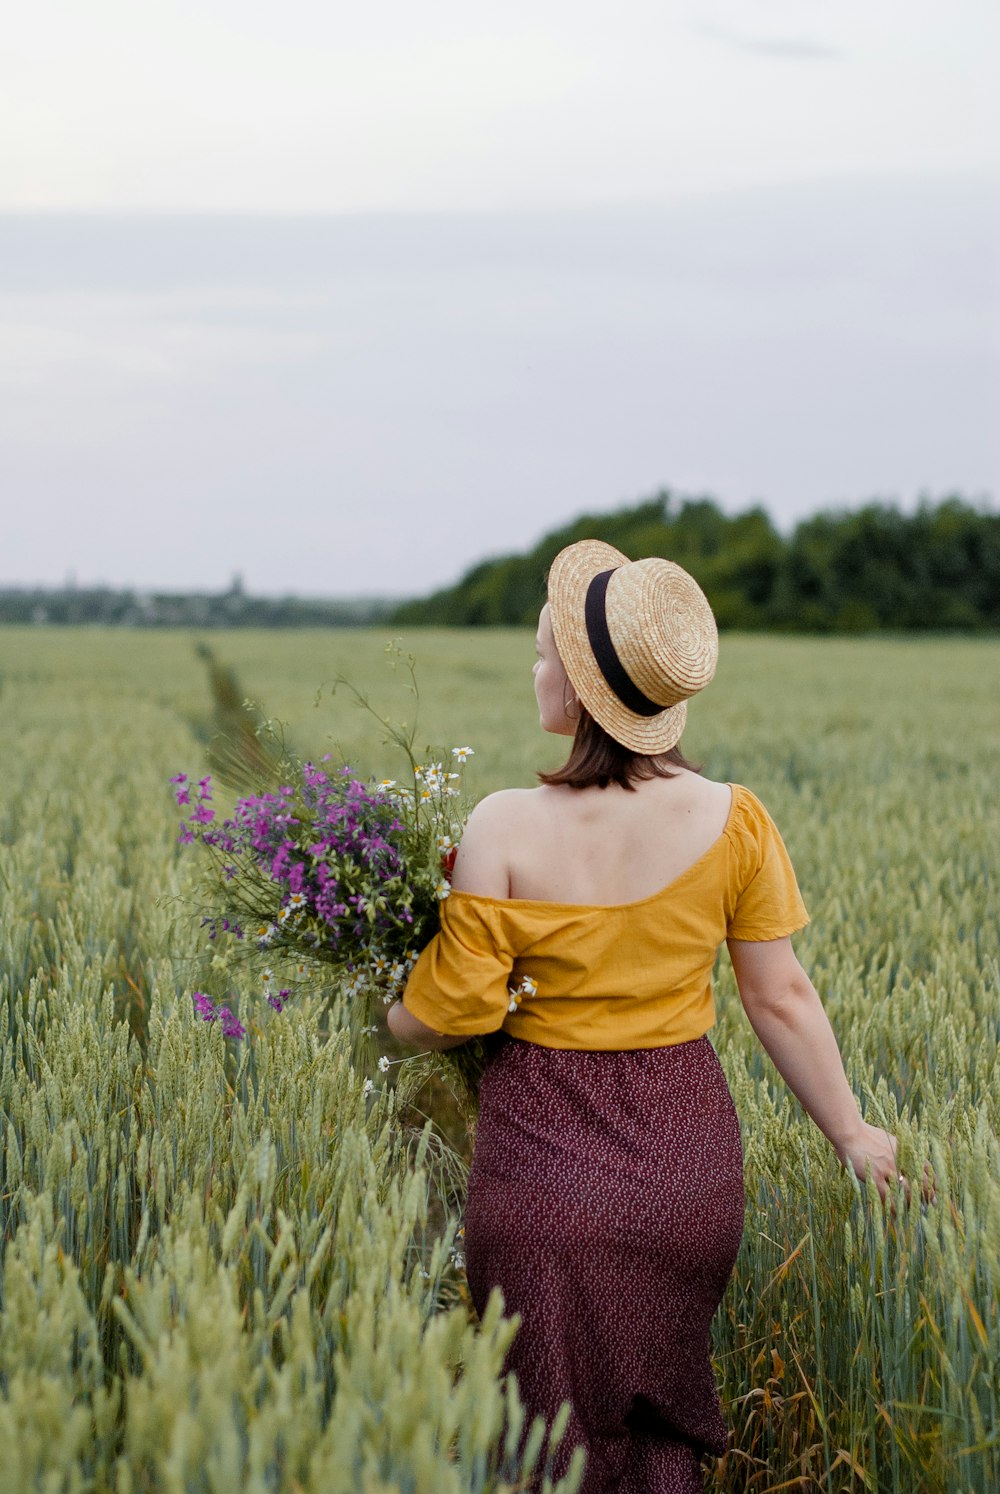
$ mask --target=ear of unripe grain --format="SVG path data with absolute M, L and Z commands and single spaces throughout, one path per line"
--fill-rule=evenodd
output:
M 0 1434 L 5 1434 L 4 1479 L 20 1490 L 381 1490 L 502 1491 L 520 1481 L 522 1459 L 499 1445 L 506 1398 L 499 1371 L 513 1330 L 495 1306 L 480 1329 L 459 1304 L 449 1253 L 453 1224 L 439 1240 L 426 1236 L 429 1179 L 421 1163 L 439 1154 L 402 1130 L 390 1095 L 366 1102 L 343 1039 L 321 1040 L 315 1001 L 259 1025 L 238 1056 L 191 1012 L 190 990 L 217 980 L 196 932 L 171 900 L 180 883 L 163 783 L 193 743 L 176 714 L 141 698 L 126 706 L 97 681 L 78 693 L 60 683 L 58 665 L 48 695 L 33 682 L 6 716 L 0 874 L 5 892 L 0 959 L 0 1223 L 6 1244 L 0 1303 Z M 580 1469 L 558 1487 L 572 1494 Z
M 275 1017 L 231 984 L 177 898 L 190 869 L 177 856 L 166 779 L 194 765 L 210 730 L 187 640 L 175 634 L 0 632 L 5 709 L 0 719 L 0 1235 L 4 1249 L 0 1319 L 0 1442 L 8 1487 L 56 1491 L 249 1490 L 344 1494 L 501 1494 L 548 1457 L 541 1426 L 532 1433 L 500 1368 L 513 1329 L 494 1302 L 482 1326 L 471 1326 L 451 1254 L 457 1164 L 439 1140 L 406 1132 L 391 1091 L 366 1102 L 342 1037 L 323 1038 L 318 992 Z M 715 777 L 747 782 L 767 803 L 787 839 L 814 922 L 795 942 L 825 1001 L 868 1119 L 899 1130 L 903 1168 L 915 1184 L 930 1162 L 938 1198 L 889 1215 L 846 1176 L 751 1037 L 724 955 L 718 969 L 716 1042 L 741 1116 L 746 1154 L 747 1230 L 733 1282 L 716 1324 L 716 1361 L 736 1446 L 712 1473 L 713 1488 L 977 1494 L 1000 1487 L 1000 975 L 994 866 L 1000 823 L 994 764 L 1000 719 L 993 643 L 725 638 L 717 681 L 693 707 L 684 746 Z M 423 633 L 418 642 L 424 715 L 445 739 L 476 743 L 474 791 L 530 780 L 534 766 L 554 766 L 565 743 L 540 740 L 529 687 L 530 635 Z M 381 691 L 381 636 L 239 633 L 218 647 L 304 745 L 331 734 L 362 772 L 392 769 L 366 722 L 335 700 L 321 718 L 309 709 L 317 681 L 341 670 Z M 236 1001 L 251 1038 L 237 1049 L 192 1014 L 192 989 Z M 402 684 L 387 680 L 383 704 L 399 718 L 413 710 Z

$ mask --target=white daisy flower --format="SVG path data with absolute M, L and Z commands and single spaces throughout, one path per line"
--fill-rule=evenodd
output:
M 507 987 L 510 999 L 508 1007 L 509 1012 L 515 1012 L 521 1004 L 522 998 L 534 996 L 537 992 L 538 988 L 537 982 L 528 976 L 523 976 L 516 988 L 512 986 Z
M 437 884 L 435 888 L 435 895 L 439 901 L 443 901 L 447 899 L 451 890 L 451 885 L 446 879 L 442 879 Z
M 437 847 L 439 851 L 444 852 L 453 848 L 454 843 L 449 834 L 442 834 L 437 837 Z
M 406 973 L 405 967 L 401 962 L 397 961 L 391 967 L 389 971 L 389 978 L 396 984 L 400 983 L 403 979 Z
M 397 780 L 382 779 L 378 784 L 378 788 L 383 791 L 389 791 L 395 789 L 397 786 Z
M 369 1078 L 364 1081 L 362 1093 L 366 1099 L 373 1091 L 374 1087 L 373 1081 Z
M 390 1066 L 390 1061 L 387 1056 L 383 1055 L 378 1061 L 378 1068 L 380 1072 L 385 1073 L 387 1072 Z
M 474 750 L 469 746 L 459 746 L 451 749 L 453 755 L 460 764 L 464 764 L 471 756 L 475 755 Z
M 307 901 L 305 895 L 300 892 L 292 892 L 289 898 L 289 906 L 293 909 L 299 909 L 304 907 Z

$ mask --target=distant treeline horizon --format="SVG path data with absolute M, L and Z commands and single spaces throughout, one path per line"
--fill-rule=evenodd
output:
M 722 629 L 823 633 L 921 630 L 979 632 L 1000 630 L 1000 515 L 957 495 L 923 502 L 910 514 L 891 503 L 871 502 L 853 509 L 822 512 L 799 521 L 789 535 L 781 535 L 763 506 L 728 516 L 711 497 L 680 497 L 667 490 L 609 512 L 585 514 L 550 532 L 527 551 L 481 560 L 454 584 L 421 598 L 257 596 L 244 592 L 240 576 L 219 593 L 150 591 L 104 585 L 55 587 L 0 585 L 0 624 L 150 628 L 276 628 L 394 626 L 533 626 L 545 597 L 545 575 L 561 548 L 583 537 L 605 540 L 633 559 L 662 555 L 684 566 L 702 584 Z
M 894 630 L 988 631 L 1000 628 L 1000 516 L 955 495 L 923 502 L 910 514 L 889 503 L 871 502 L 850 510 L 822 512 L 799 521 L 787 537 L 780 534 L 764 507 L 756 506 L 734 516 L 725 514 L 712 498 L 679 498 L 666 489 L 645 500 L 607 513 L 585 515 L 547 534 L 530 551 L 485 560 L 469 570 L 456 584 L 394 608 L 388 620 L 395 625 L 466 626 L 533 626 L 545 597 L 545 577 L 552 560 L 563 547 L 582 538 L 605 540 L 632 559 L 663 555 L 686 568 L 702 585 L 722 629 L 831 633 Z
M 385 620 L 397 603 L 395 599 L 371 598 L 329 598 L 257 596 L 244 592 L 239 581 L 220 593 L 147 591 L 103 585 L 95 586 L 30 587 L 0 586 L 0 623 L 63 626 L 98 626 L 149 629 L 177 628 L 216 629 L 260 628 L 265 629 L 371 626 Z

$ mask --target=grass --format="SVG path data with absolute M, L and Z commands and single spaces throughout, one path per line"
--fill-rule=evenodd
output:
M 470 1324 L 454 1249 L 455 1175 L 444 1149 L 388 1091 L 366 1102 L 341 1040 L 323 1035 L 320 994 L 278 1018 L 233 992 L 253 1030 L 240 1049 L 193 1019 L 189 993 L 223 979 L 179 902 L 190 867 L 177 850 L 168 776 L 202 766 L 214 726 L 204 667 L 185 634 L 12 629 L 0 630 L 0 1122 L 4 1135 L 0 1203 L 5 1255 L 0 1310 L 0 1413 L 12 1488 L 512 1491 L 526 1472 L 500 1371 L 510 1324 Z M 830 1012 L 867 1118 L 899 1131 L 905 1172 L 934 1166 L 937 1200 L 888 1213 L 851 1181 L 785 1089 L 746 1024 L 725 955 L 718 966 L 716 1043 L 741 1115 L 746 1155 L 747 1227 L 739 1262 L 716 1325 L 716 1362 L 735 1442 L 713 1473 L 715 1490 L 988 1491 L 1000 1486 L 1000 1100 L 996 1083 L 1000 1013 L 995 851 L 1000 835 L 995 763 L 1000 717 L 994 642 L 728 637 L 715 683 L 692 707 L 684 746 L 713 776 L 748 783 L 773 812 L 791 852 L 813 921 L 795 943 Z M 517 630 L 413 633 L 421 690 L 419 738 L 476 747 L 467 785 L 479 795 L 557 763 L 563 744 L 540 735 L 530 685 L 532 636 Z M 316 687 L 345 672 L 396 718 L 413 715 L 404 677 L 386 668 L 382 633 L 212 633 L 211 647 L 304 750 L 329 751 L 381 776 L 392 767 L 364 712 Z M 422 1097 L 460 1149 L 468 1141 L 436 1093 Z

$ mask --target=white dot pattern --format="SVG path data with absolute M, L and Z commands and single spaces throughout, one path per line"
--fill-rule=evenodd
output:
M 552 1419 L 565 1398 L 574 1408 L 557 1465 L 562 1473 L 576 1444 L 587 1448 L 587 1470 L 581 1494 L 686 1494 L 702 1490 L 701 1457 L 724 1452 L 727 1438 L 710 1360 L 709 1327 L 735 1262 L 744 1220 L 743 1161 L 738 1119 L 721 1066 L 707 1037 L 666 1047 L 617 1051 L 549 1049 L 503 1034 L 485 1072 L 465 1221 L 466 1268 L 474 1303 L 481 1313 L 492 1288 L 501 1288 L 507 1311 L 522 1320 L 505 1367 L 515 1372 L 528 1413 Z

